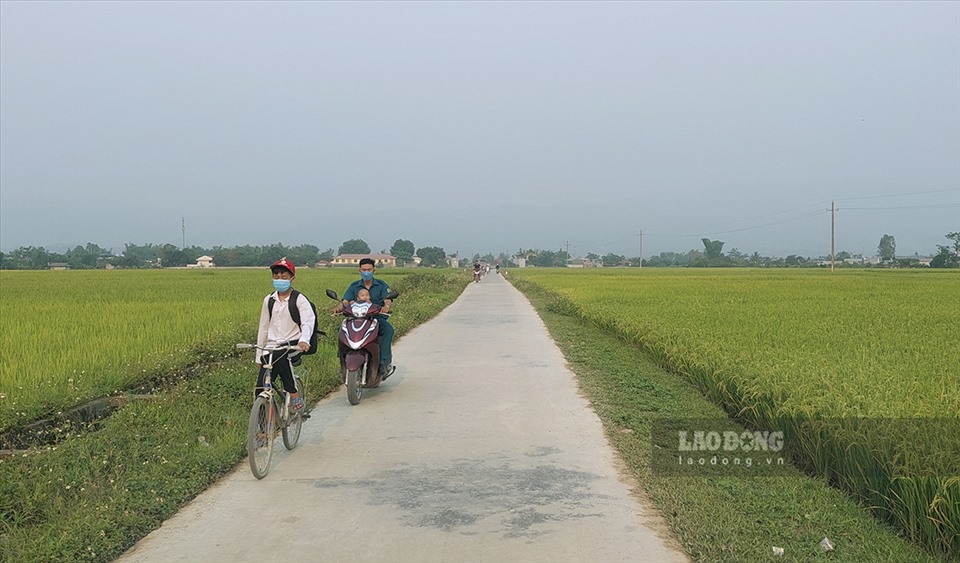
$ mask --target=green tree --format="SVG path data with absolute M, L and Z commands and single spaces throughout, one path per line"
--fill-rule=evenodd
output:
M 808 262 L 806 258 L 798 255 L 788 255 L 784 260 L 784 264 L 787 266 L 793 266 L 791 267 L 802 266 Z
M 536 254 L 528 257 L 528 264 L 533 266 L 542 267 L 565 267 L 567 261 L 570 257 L 569 253 L 564 250 L 556 251 L 537 251 Z
M 446 254 L 443 248 L 433 246 L 428 247 L 423 247 L 417 250 L 417 254 L 421 259 L 421 266 L 432 267 L 442 267 L 446 266 Z
M 931 260 L 930 266 L 936 268 L 951 268 L 960 266 L 960 232 L 951 232 L 944 236 L 952 241 L 952 245 L 937 245 L 939 253 Z
M 67 251 L 64 256 L 72 269 L 91 269 L 96 267 L 99 256 L 97 252 L 89 252 L 85 247 L 78 245 L 74 249 Z
M 338 250 L 338 254 L 367 254 L 371 253 L 369 245 L 361 239 L 352 239 L 342 243 Z
M 390 254 L 397 258 L 398 264 L 399 265 L 407 264 L 411 262 L 415 251 L 415 246 L 411 241 L 403 239 L 397 239 L 390 248 Z
M 709 261 L 706 255 L 702 252 L 692 248 L 687 254 L 686 259 L 686 264 L 691 267 L 705 267 L 709 265 Z
M 298 246 L 290 248 L 286 255 L 288 259 L 296 265 L 304 265 L 313 266 L 319 258 L 319 248 L 313 245 L 303 244 Z
M 727 254 L 728 259 L 735 265 L 740 265 L 745 264 L 747 260 L 747 256 L 738 249 L 733 247 Z
M 609 253 L 602 258 L 602 262 L 603 266 L 608 267 L 619 266 L 623 264 L 625 260 L 625 257 L 621 255 L 617 255 L 612 253 Z
M 120 266 L 128 268 L 137 268 L 150 267 L 156 264 L 156 262 L 160 255 L 161 247 L 152 244 L 138 245 L 131 243 L 126 243 L 123 258 L 120 262 Z
M 896 244 L 895 239 L 892 235 L 884 234 L 881 238 L 878 247 L 878 254 L 881 260 L 885 262 L 894 260 L 895 256 Z
M 162 267 L 182 267 L 195 261 L 195 257 L 188 256 L 187 251 L 182 250 L 171 244 L 165 244 L 161 249 L 159 258 L 160 258 Z
M 722 257 L 722 248 L 725 242 L 717 240 L 711 240 L 703 237 L 702 242 L 705 248 L 704 253 L 709 262 L 719 261 Z
M 32 269 L 36 270 L 47 269 L 49 262 L 63 261 L 54 258 L 57 256 L 46 251 L 45 247 L 38 247 L 29 246 L 18 248 L 6 256 L 4 269 Z

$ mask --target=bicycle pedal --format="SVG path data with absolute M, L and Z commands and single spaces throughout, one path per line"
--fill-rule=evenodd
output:
M 308 419 L 312 416 L 309 414 L 301 414 L 301 419 Z

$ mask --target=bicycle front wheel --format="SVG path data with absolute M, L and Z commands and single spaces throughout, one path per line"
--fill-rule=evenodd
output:
M 288 424 L 282 429 L 282 434 L 284 446 L 289 450 L 294 449 L 297 445 L 301 431 L 303 419 L 303 415 L 306 410 L 306 403 L 303 408 L 296 413 L 292 413 Z M 306 401 L 307 397 L 305 391 L 305 386 L 302 380 L 296 376 L 296 386 L 298 394 Z
M 278 414 L 274 408 L 274 402 L 259 395 L 255 400 L 249 419 L 247 439 L 247 450 L 250 467 L 253 474 L 258 480 L 265 477 L 269 471 L 275 437 Z

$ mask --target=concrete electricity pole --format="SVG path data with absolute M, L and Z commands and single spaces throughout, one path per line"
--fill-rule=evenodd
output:
M 831 208 L 827 210 L 831 212 L 831 272 L 833 272 L 835 267 L 835 213 L 836 209 L 833 201 L 831 201 Z
M 642 268 L 643 254 L 643 235 L 642 228 L 639 233 L 639 267 Z

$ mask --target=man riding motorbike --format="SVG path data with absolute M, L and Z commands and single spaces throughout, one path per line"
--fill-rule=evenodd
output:
M 392 300 L 385 297 L 390 290 L 388 284 L 381 279 L 375 278 L 375 261 L 370 258 L 362 258 L 360 262 L 359 270 L 361 278 L 351 283 L 342 295 L 342 304 L 334 309 L 332 313 L 338 313 L 349 309 L 350 303 L 357 300 L 359 289 L 365 289 L 369 291 L 371 303 L 381 306 L 381 313 L 390 313 Z M 395 368 L 392 364 L 392 354 L 391 345 L 394 334 L 394 329 L 385 314 L 381 314 L 377 316 L 379 328 L 380 358 L 379 373 L 382 379 L 389 377 L 393 372 Z

